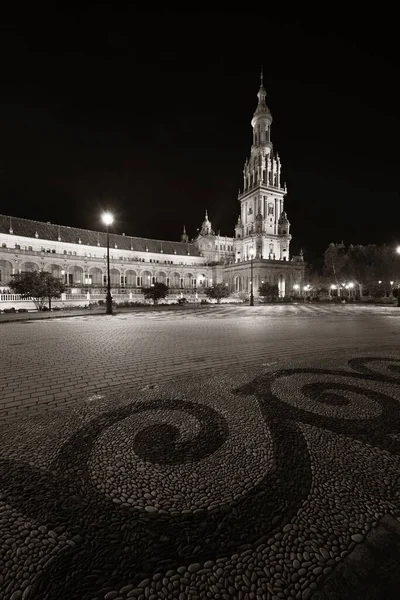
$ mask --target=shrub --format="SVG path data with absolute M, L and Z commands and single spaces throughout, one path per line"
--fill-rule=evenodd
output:
M 16 313 L 16 309 L 13 307 L 9 308 L 4 309 L 4 313 Z

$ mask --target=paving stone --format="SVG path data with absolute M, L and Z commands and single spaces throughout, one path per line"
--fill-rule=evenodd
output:
M 183 330 L 179 318 L 163 315 L 146 322 L 134 315 L 109 328 L 99 316 L 75 326 L 66 320 L 56 324 L 34 324 L 37 343 L 34 350 L 11 346 L 10 360 L 15 372 L 35 373 L 33 357 L 47 360 L 59 358 L 61 374 L 42 375 L 44 398 L 62 381 L 83 380 L 78 390 L 86 389 L 84 367 L 89 370 L 100 361 L 86 381 L 102 380 L 104 392 L 92 400 L 74 397 L 74 405 L 19 418 L 0 426 L 0 553 L 4 557 L 0 583 L 0 596 L 26 600 L 41 595 L 48 600 L 77 598 L 106 600 L 172 598 L 294 598 L 306 599 L 321 592 L 327 578 L 336 577 L 350 555 L 353 562 L 345 577 L 353 582 L 355 564 L 374 573 L 382 547 L 391 547 L 391 561 L 396 560 L 398 531 L 393 524 L 400 512 L 393 495 L 398 476 L 400 413 L 398 398 L 400 360 L 397 349 L 379 348 L 386 332 L 400 329 L 400 318 L 381 326 L 373 348 L 359 347 L 370 341 L 375 322 L 353 313 L 321 308 L 296 316 L 280 306 L 273 317 L 265 305 L 248 315 L 247 307 L 186 316 Z M 290 342 L 265 339 L 272 320 L 281 336 L 291 333 Z M 176 376 L 189 370 L 203 356 L 206 375 Z M 27 325 L 7 323 L 12 338 L 27 337 Z M 357 349 L 338 347 L 351 329 Z M 272 351 L 281 358 L 269 369 L 261 364 Z M 151 373 L 151 366 L 168 357 L 165 370 Z M 366 545 L 375 547 L 375 554 L 364 556 Z M 238 334 L 239 323 L 252 333 Z M 318 351 L 318 343 L 325 343 L 325 354 Z M 11 385 L 13 368 L 4 379 Z M 143 381 L 146 371 L 154 384 Z M 382 572 L 396 569 L 385 563 Z M 357 574 L 356 589 L 364 578 Z M 293 334 L 294 324 L 303 334 Z M 132 386 L 136 375 L 141 386 Z

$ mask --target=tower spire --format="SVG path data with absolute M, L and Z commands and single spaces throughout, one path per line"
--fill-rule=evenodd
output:
M 184 224 L 183 227 L 183 231 L 181 235 L 181 242 L 183 242 L 188 243 L 189 239 L 189 237 L 186 231 L 186 228 Z
M 260 87 L 263 87 L 263 65 L 261 65 L 260 80 Z

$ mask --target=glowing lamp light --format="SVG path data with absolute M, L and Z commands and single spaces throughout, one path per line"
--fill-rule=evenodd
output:
M 334 290 L 334 288 L 335 290 L 337 286 L 335 284 L 331 284 L 330 289 Z
M 382 281 L 380 280 L 379 279 L 378 284 L 382 284 Z
M 397 254 L 400 254 L 400 246 L 397 246 L 396 250 Z
M 299 284 L 295 284 L 294 286 L 293 284 L 293 289 L 295 290 L 299 290 L 300 287 Z
M 354 283 L 350 282 L 348 285 L 349 288 L 353 288 L 354 287 Z
M 109 212 L 104 212 L 102 215 L 102 220 L 104 224 L 108 226 L 112 224 L 114 220 L 114 219 L 113 215 Z
M 390 281 L 390 282 L 391 287 L 394 283 L 394 281 Z

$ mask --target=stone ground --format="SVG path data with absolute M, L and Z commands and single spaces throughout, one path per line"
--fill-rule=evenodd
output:
M 0 324 L 0 374 L 0 599 L 76 600 L 237 599 L 397 599 L 400 582 L 400 354 L 399 349 L 400 309 L 384 307 L 256 306 L 252 307 L 212 307 L 202 310 L 135 312 L 109 317 L 101 315 Z

